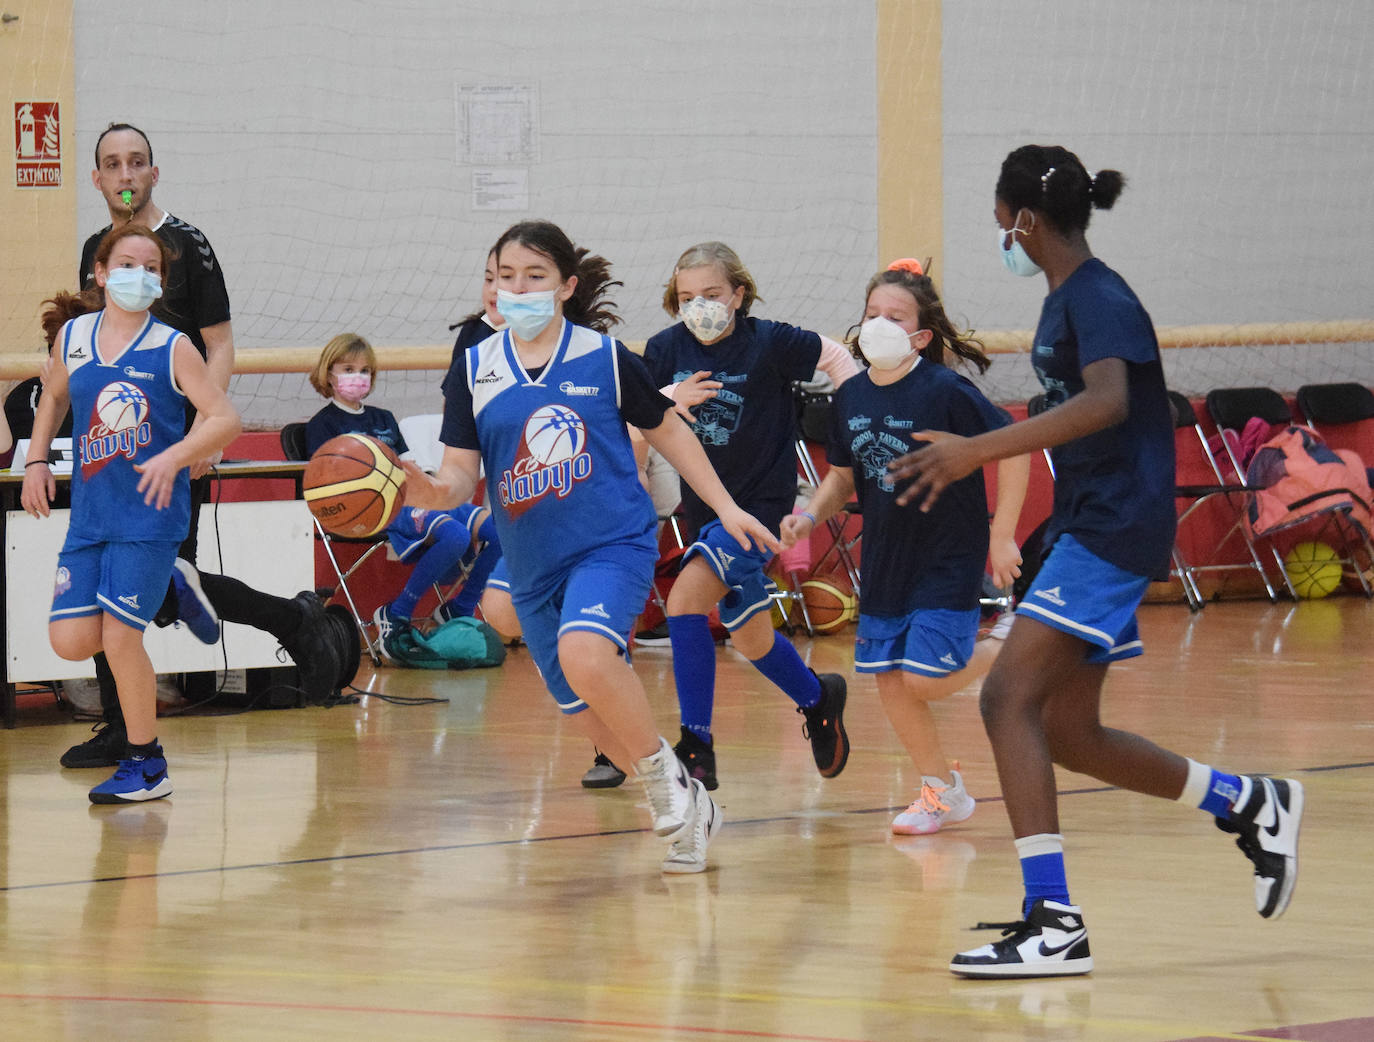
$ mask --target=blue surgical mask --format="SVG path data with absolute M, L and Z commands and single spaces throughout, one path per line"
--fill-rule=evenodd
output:
M 147 271 L 141 267 L 120 267 L 112 269 L 107 274 L 105 290 L 110 301 L 125 312 L 140 312 L 145 310 L 162 295 L 161 278 L 155 273 Z
M 1027 233 L 1014 225 L 1009 232 L 998 227 L 998 246 L 1004 266 L 1014 275 L 1025 277 L 1033 276 L 1041 272 L 1042 268 L 1031 259 L 1017 238 L 1018 234 Z M 1005 244 L 1009 235 L 1012 245 L 1008 248 Z
M 547 327 L 556 313 L 555 290 L 517 294 L 498 288 L 497 309 L 515 335 L 523 341 L 532 341 Z

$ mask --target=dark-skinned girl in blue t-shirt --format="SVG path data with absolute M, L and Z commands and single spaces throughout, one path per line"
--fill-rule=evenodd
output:
M 1045 275 L 1049 289 L 1035 334 L 1032 362 L 1052 408 L 1026 421 L 967 439 L 933 431 L 919 435 L 930 444 L 890 464 L 895 478 L 910 482 L 898 498 L 929 512 L 951 484 L 991 460 L 1052 448 L 1056 478 L 1048 557 L 1017 609 L 1016 619 L 982 689 L 981 705 L 1021 863 L 1025 892 L 1021 922 L 1007 925 L 1003 939 L 955 956 L 949 968 L 961 976 L 987 978 L 1087 974 L 1093 966 L 1081 910 L 1069 901 L 1052 763 L 1122 788 L 1194 805 L 1211 814 L 1254 864 L 1257 911 L 1268 918 L 1286 909 L 1295 882 L 1303 789 L 1297 781 L 1227 774 L 1100 723 L 1101 694 L 1109 663 L 1143 653 L 1134 613 L 1151 579 L 1166 576 L 1175 531 L 1173 428 L 1157 340 L 1149 316 L 1124 280 L 1091 254 L 1085 234 L 1092 208 L 1110 209 L 1125 183 L 1114 169 L 1090 175 L 1076 155 L 1060 147 L 1027 145 L 1014 150 L 1004 161 L 994 197 L 999 249 L 1005 266 L 1019 276 Z

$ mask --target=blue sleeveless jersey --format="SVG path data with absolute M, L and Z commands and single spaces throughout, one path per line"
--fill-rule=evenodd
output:
M 541 600 L 560 586 L 571 567 L 593 550 L 622 544 L 635 556 L 647 554 L 650 568 L 656 555 L 656 513 L 640 481 L 624 419 L 620 413 L 621 386 L 614 340 L 589 329 L 565 322 L 557 349 L 538 377 L 530 377 L 518 360 L 508 332 L 497 334 L 468 349 L 466 375 L 472 399 L 473 415 L 503 554 L 509 563 L 514 601 Z
M 124 542 L 162 540 L 181 542 L 187 535 L 190 519 L 189 475 L 185 468 L 178 474 L 171 504 L 163 511 L 144 503 L 143 494 L 135 491 L 141 475 L 133 469 L 182 439 L 185 422 L 185 396 L 174 380 L 172 347 L 179 332 L 150 316 L 131 342 L 111 361 L 102 361 L 96 346 L 104 311 L 83 315 L 69 321 L 59 335 L 61 359 L 68 369 L 75 456 L 71 486 L 72 510 L 68 539 L 86 542 Z

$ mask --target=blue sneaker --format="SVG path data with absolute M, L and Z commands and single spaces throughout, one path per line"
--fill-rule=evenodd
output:
M 220 637 L 220 621 L 213 607 L 207 598 L 201 586 L 196 568 L 184 559 L 178 558 L 174 562 L 172 583 L 177 603 L 177 619 L 186 625 L 197 639 L 206 644 L 216 644 Z
M 168 765 L 159 745 L 154 755 L 129 757 L 120 760 L 115 775 L 89 791 L 89 800 L 95 804 L 115 804 L 134 803 L 163 798 L 171 794 L 172 787 L 168 773 Z

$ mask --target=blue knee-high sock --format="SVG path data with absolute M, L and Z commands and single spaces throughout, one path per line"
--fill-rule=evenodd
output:
M 454 569 L 468 545 L 469 535 L 464 526 L 451 522 L 439 526 L 434 530 L 432 541 L 421 553 L 401 593 L 390 606 L 391 612 L 399 618 L 410 619 L 416 604 L 426 591 Z
M 463 586 L 453 603 L 453 610 L 457 615 L 469 616 L 473 614 L 492 571 L 502 556 L 502 552 L 493 517 L 489 514 L 485 521 L 478 529 L 476 536 L 477 553 Z M 473 553 L 471 546 L 465 558 Z
M 768 653 L 758 659 L 751 660 L 755 668 L 778 687 L 800 707 L 807 708 L 816 704 L 820 700 L 821 690 L 816 676 L 805 664 L 789 641 L 774 630 L 774 643 Z
M 707 617 L 699 614 L 671 616 L 667 618 L 672 654 L 672 663 L 680 710 L 681 725 L 705 740 L 710 740 L 713 710 L 716 652 Z
M 1025 892 L 1023 907 L 1023 916 L 1028 915 L 1034 902 L 1041 899 L 1053 900 L 1067 905 L 1071 903 L 1068 892 L 1061 834 L 1038 834 L 1014 840 L 1019 854 Z

